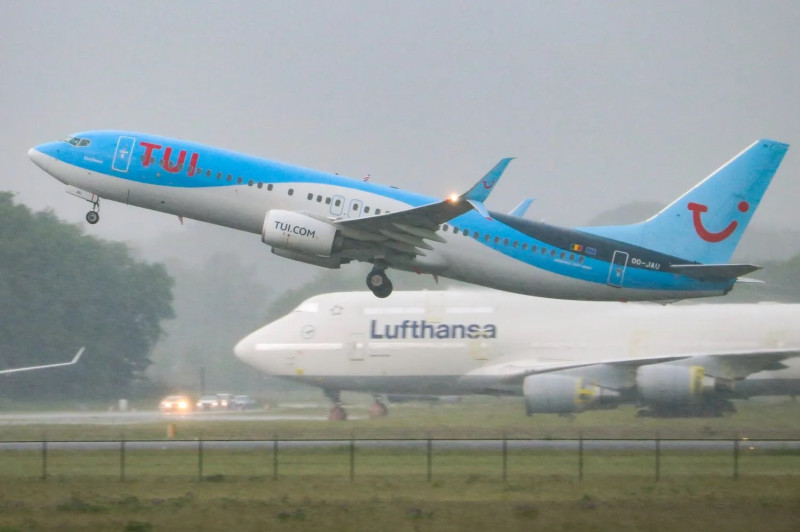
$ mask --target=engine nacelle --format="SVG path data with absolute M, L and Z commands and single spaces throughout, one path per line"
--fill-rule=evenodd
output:
M 636 382 L 640 398 L 646 403 L 661 404 L 696 404 L 701 401 L 704 391 L 714 389 L 714 379 L 705 376 L 704 368 L 700 366 L 684 366 L 667 364 L 644 365 L 637 369 Z
M 335 252 L 341 249 L 343 238 L 336 228 L 331 224 L 294 211 L 274 210 L 267 211 L 262 230 L 262 241 L 275 248 L 293 251 L 305 255 L 315 255 L 323 257 L 329 257 Z
M 525 398 L 526 410 L 527 415 L 535 413 L 570 413 L 583 411 L 588 408 L 594 403 L 614 401 L 619 395 L 616 391 L 599 387 L 586 378 L 561 375 L 533 375 L 525 378 L 523 382 L 523 394 Z

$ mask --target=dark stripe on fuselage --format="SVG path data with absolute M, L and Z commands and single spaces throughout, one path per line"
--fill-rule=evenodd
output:
M 667 272 L 667 266 L 681 264 L 697 264 L 690 261 L 619 241 L 598 236 L 579 231 L 524 219 L 500 213 L 490 211 L 490 215 L 496 220 L 530 237 L 552 246 L 568 252 L 611 263 L 615 251 L 621 251 L 629 254 L 629 258 L 639 258 L 641 262 L 628 261 L 627 267 L 648 270 L 653 270 L 641 264 L 654 263 L 663 265 L 660 271 Z M 575 250 L 571 247 L 576 244 L 582 246 L 582 250 Z M 596 250 L 593 254 L 587 253 L 587 247 Z

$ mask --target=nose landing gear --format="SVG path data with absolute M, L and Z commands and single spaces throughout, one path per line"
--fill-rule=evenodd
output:
M 376 265 L 367 276 L 366 281 L 367 286 L 377 298 L 386 298 L 392 293 L 393 287 L 392 283 L 385 273 L 385 267 L 381 267 Z

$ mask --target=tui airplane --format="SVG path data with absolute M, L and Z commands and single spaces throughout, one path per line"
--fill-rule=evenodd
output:
M 181 140 L 125 131 L 89 131 L 34 147 L 27 153 L 34 163 L 67 186 L 69 192 L 93 204 L 85 219 L 91 224 L 98 223 L 101 198 L 254 233 L 279 256 L 332 269 L 356 260 L 373 264 L 366 285 L 377 297 L 389 297 L 393 286 L 385 271 L 391 268 L 440 276 L 507 291 L 553 298 L 593 300 L 674 300 L 727 294 L 739 277 L 758 269 L 758 265 L 728 263 L 789 145 L 770 140 L 758 140 L 649 220 L 631 225 L 573 228 L 559 227 L 522 218 L 529 203 L 527 199 L 509 214 L 490 211 L 484 204 L 511 160 L 503 159 L 465 193 L 442 200 L 366 181 L 308 169 Z

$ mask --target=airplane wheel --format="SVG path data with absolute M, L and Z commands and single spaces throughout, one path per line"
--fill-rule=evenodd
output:
M 379 401 L 377 401 L 371 405 L 369 409 L 369 417 L 372 418 L 386 417 L 388 414 L 388 409 L 386 405 Z
M 99 221 L 99 215 L 100 214 L 95 211 L 88 211 L 86 215 L 86 221 L 90 224 L 94 225 L 95 224 Z
M 346 410 L 340 405 L 336 405 L 329 411 L 329 421 L 346 421 L 348 416 Z
M 393 286 L 391 282 L 382 270 L 372 270 L 367 277 L 367 285 L 376 297 L 383 298 L 387 297 L 393 292 Z

